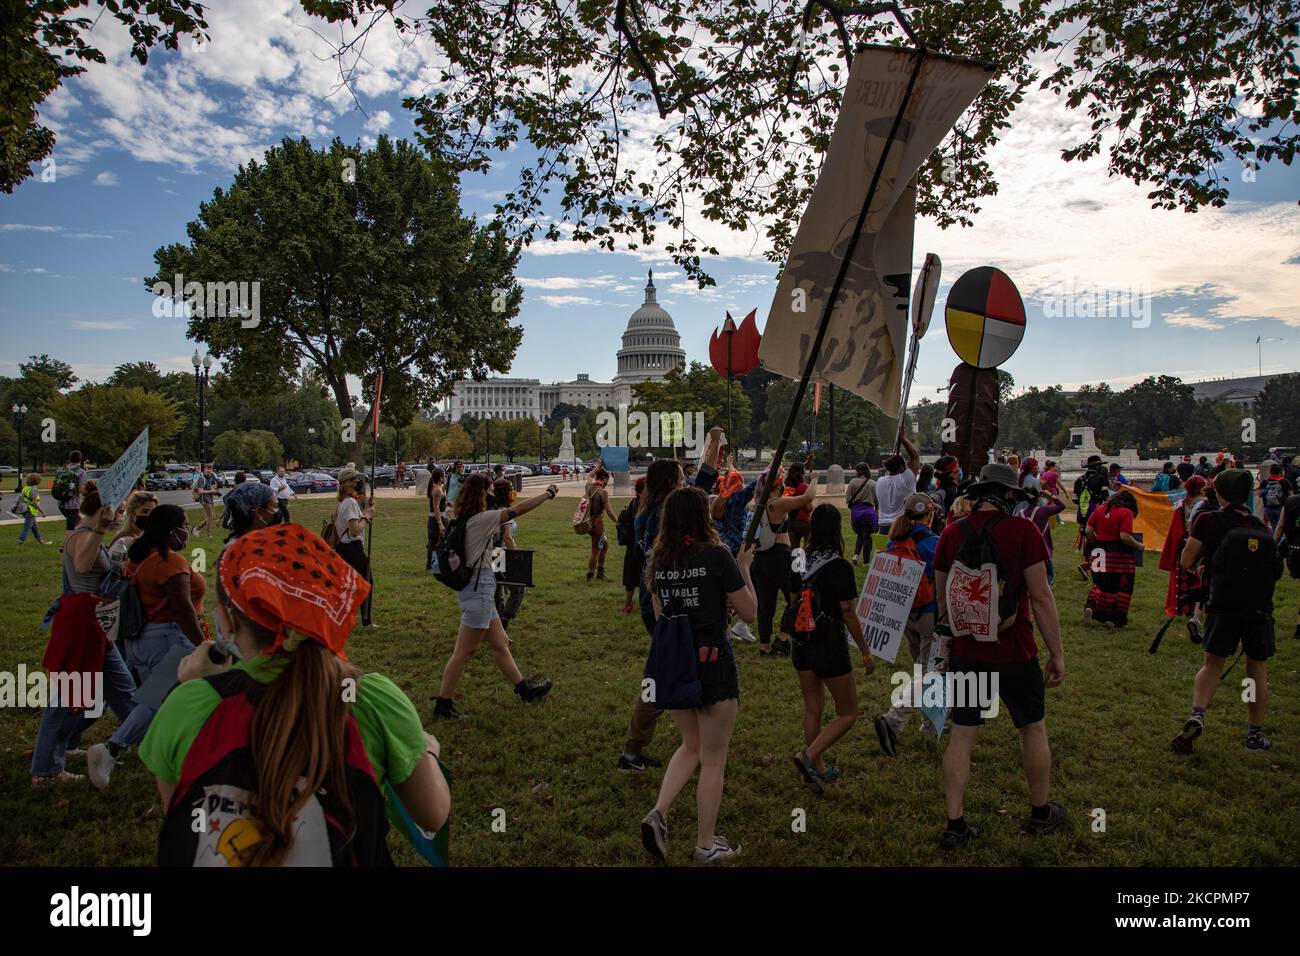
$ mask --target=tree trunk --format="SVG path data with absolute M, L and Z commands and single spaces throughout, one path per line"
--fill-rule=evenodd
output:
M 331 376 L 327 381 L 334 395 L 342 421 L 352 418 L 354 414 L 350 394 L 344 377 L 335 378 Z M 363 448 L 361 437 L 362 433 L 362 422 L 356 422 L 352 442 L 345 442 L 345 459 L 359 464 Z

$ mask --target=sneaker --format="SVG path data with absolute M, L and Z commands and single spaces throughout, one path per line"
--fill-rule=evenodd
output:
M 729 636 L 734 639 L 749 643 L 755 643 L 757 639 L 747 624 L 743 621 L 737 620 L 729 630 Z
M 1026 824 L 1025 829 L 1028 834 L 1038 836 L 1047 834 L 1063 827 L 1069 822 L 1068 813 L 1060 803 L 1052 801 L 1047 804 L 1048 812 L 1047 818 L 1040 820 L 1030 817 Z
M 1271 747 L 1271 741 L 1261 734 L 1248 734 L 1245 741 L 1245 749 L 1253 751 L 1268 751 Z
M 981 832 L 977 826 L 969 825 L 964 831 L 956 831 L 945 828 L 941 834 L 940 845 L 943 850 L 955 850 L 975 840 Z
M 617 766 L 620 771 L 627 772 L 644 773 L 649 767 L 662 767 L 662 762 L 656 759 L 643 754 L 633 755 L 621 754 Z
M 662 862 L 666 862 L 668 831 L 666 821 L 657 809 L 652 809 L 643 820 L 641 824 L 642 843 L 647 852 Z
M 1194 644 L 1199 645 L 1203 643 L 1203 630 L 1201 622 L 1194 618 L 1189 618 L 1186 625 L 1190 641 Z
M 599 580 L 604 580 L 606 579 L 604 566 L 597 567 L 596 578 Z
M 710 864 L 724 861 L 740 855 L 742 848 L 738 845 L 733 848 L 724 837 L 715 836 L 713 846 L 707 850 L 696 846 L 693 856 L 695 863 Z
M 791 655 L 791 640 L 774 639 L 772 643 L 773 653 L 786 657 Z
M 1172 748 L 1176 753 L 1187 754 L 1193 753 L 1194 740 L 1204 732 L 1204 716 L 1194 713 L 1185 721 L 1182 731 L 1172 740 Z
M 891 757 L 895 757 L 897 736 L 895 732 L 883 715 L 875 717 L 874 724 L 880 747 L 885 754 Z
M 813 793 L 820 795 L 825 791 L 817 770 L 808 755 L 806 749 L 792 757 L 797 770 L 805 783 Z
M 1094 622 L 1094 610 L 1090 607 L 1085 607 L 1083 614 L 1083 623 L 1086 625 L 1092 625 Z
M 66 784 L 77 783 L 85 779 L 85 775 L 71 773 L 65 770 L 57 774 L 47 775 L 32 775 L 31 780 L 32 789 L 39 789 Z
M 861 563 L 859 554 L 854 554 L 851 562 L 855 565 L 859 565 Z
M 594 576 L 593 572 L 589 571 L 586 574 L 586 579 L 587 583 L 592 582 Z
M 90 781 L 99 789 L 103 789 L 108 786 L 111 773 L 117 761 L 109 751 L 107 745 L 102 743 L 94 745 L 87 750 L 87 768 Z
M 432 717 L 436 720 L 443 719 L 459 720 L 463 719 L 463 714 L 456 709 L 453 703 L 443 704 L 439 701 L 435 706 Z
M 526 680 L 522 689 L 515 688 L 524 704 L 539 701 L 547 695 L 552 688 L 553 684 L 550 680 L 537 681 L 533 680 Z

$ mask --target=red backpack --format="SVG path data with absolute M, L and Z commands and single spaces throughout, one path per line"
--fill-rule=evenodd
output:
M 904 539 L 891 541 L 887 552 L 925 564 L 925 559 L 920 553 L 915 539 L 910 536 Z M 912 605 L 913 610 L 918 609 L 936 600 L 934 580 L 923 573 Z
M 206 679 L 222 698 L 197 735 L 184 759 L 181 775 L 164 820 L 159 847 L 159 866 L 243 866 L 242 854 L 261 839 L 255 814 L 256 773 L 249 744 L 255 705 L 267 688 L 243 672 L 234 670 Z M 393 866 L 386 839 L 388 828 L 384 799 L 353 716 L 348 715 L 345 733 L 348 789 L 352 811 L 350 827 L 340 797 L 322 787 L 299 811 L 295 821 L 295 838 L 283 866 Z

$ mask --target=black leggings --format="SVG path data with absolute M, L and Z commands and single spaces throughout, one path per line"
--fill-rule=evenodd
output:
M 371 581 L 369 561 L 365 549 L 363 541 L 359 539 L 348 543 L 340 543 L 336 549 L 340 557 L 348 564 L 362 577 L 369 582 Z M 368 627 L 371 622 L 371 609 L 372 591 L 361 606 L 361 624 Z
M 869 523 L 863 522 L 853 528 L 856 534 L 854 557 L 861 556 L 863 563 L 870 563 L 871 556 L 874 548 L 874 543 Z
M 788 588 L 791 568 L 791 547 L 785 544 L 776 544 L 756 554 L 751 567 L 751 577 L 757 596 L 757 617 L 760 644 L 769 645 L 771 640 L 773 621 L 776 611 L 778 593 L 784 596 L 788 607 L 791 599 Z

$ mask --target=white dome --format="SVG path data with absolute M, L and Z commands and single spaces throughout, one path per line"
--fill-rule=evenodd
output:
M 630 317 L 622 338 L 623 347 L 617 352 L 618 370 L 613 382 L 630 384 L 650 380 L 661 380 L 671 369 L 684 364 L 685 354 L 671 317 L 656 301 L 656 292 L 651 271 L 645 290 L 645 301 Z

